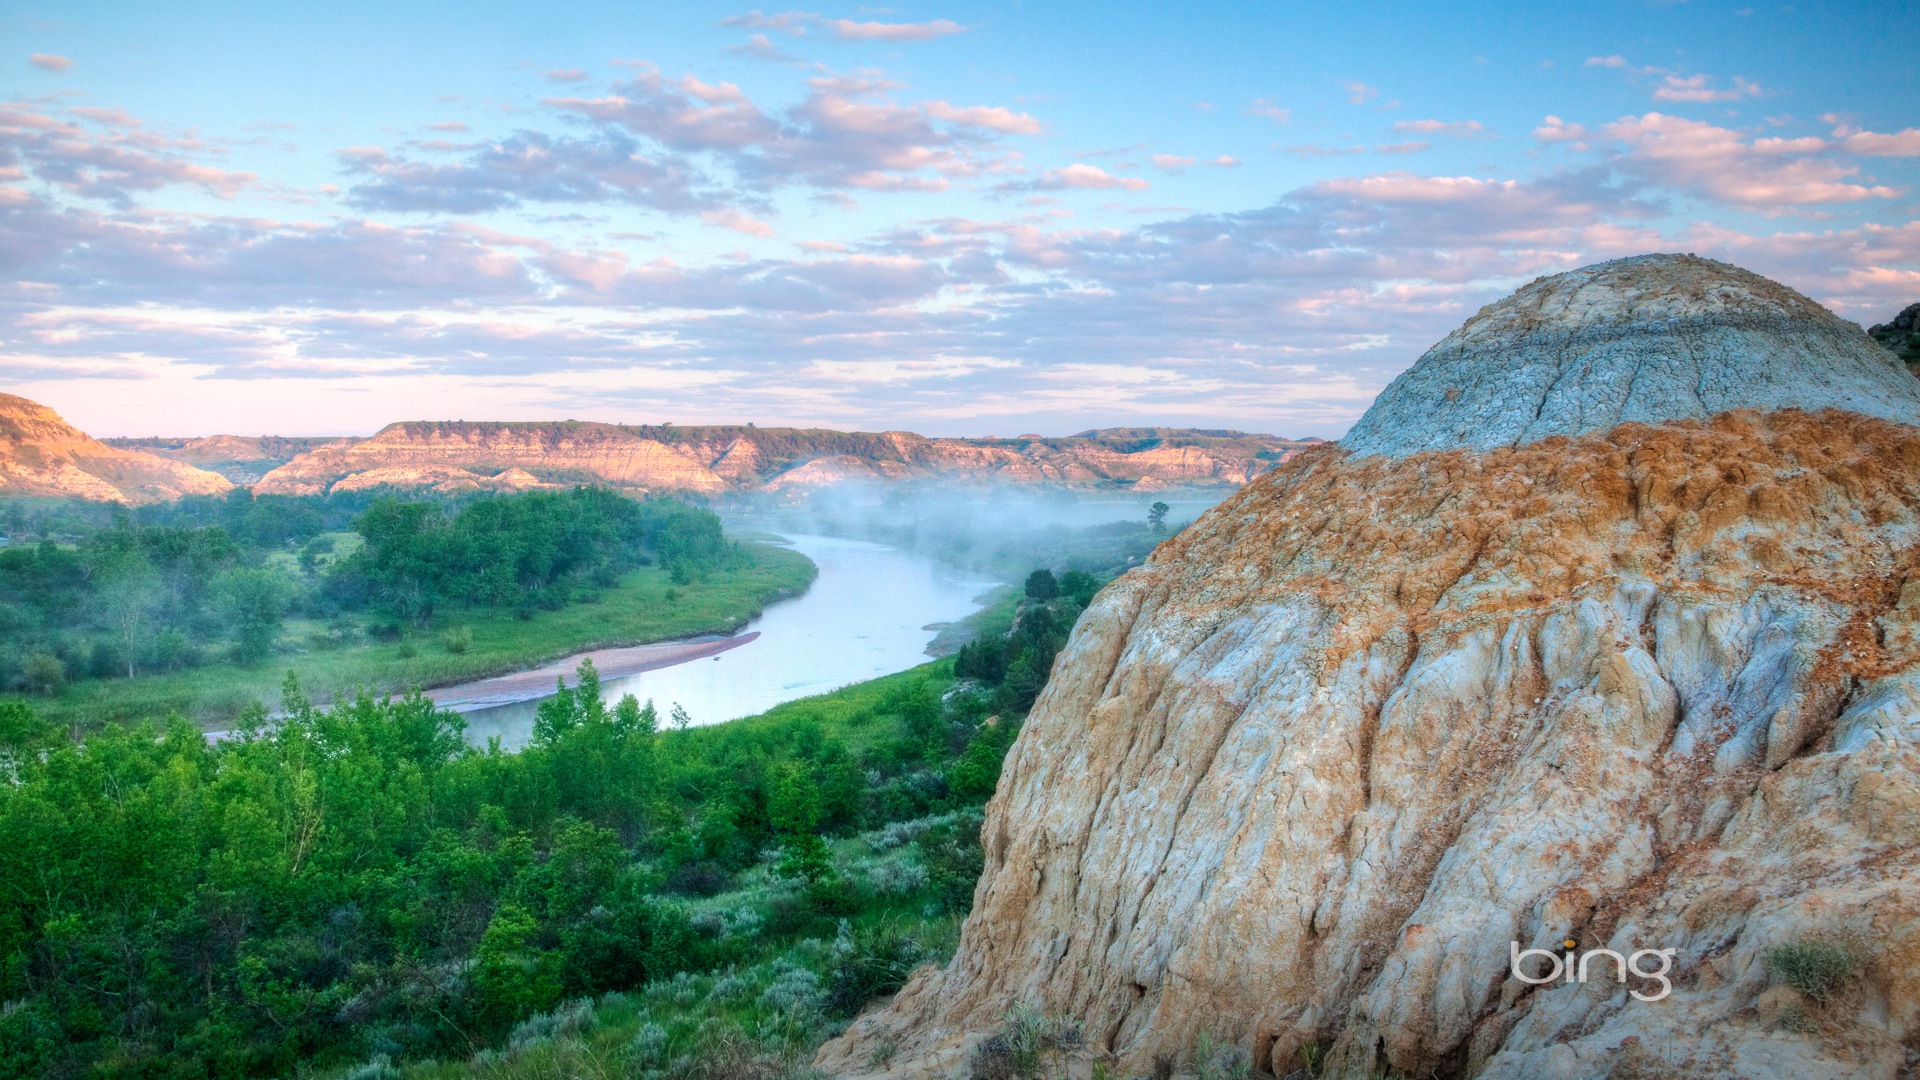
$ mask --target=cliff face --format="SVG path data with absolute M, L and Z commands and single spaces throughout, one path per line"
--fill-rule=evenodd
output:
M 636 490 L 717 494 L 734 491 L 801 489 L 851 481 L 941 481 L 1094 486 L 1124 484 L 1147 491 L 1189 486 L 1237 486 L 1312 443 L 1235 432 L 1127 431 L 1111 435 L 1097 431 L 1065 439 L 934 439 L 906 432 L 854 433 L 808 429 L 733 427 L 622 426 L 568 421 L 553 423 L 405 423 L 391 425 L 369 439 L 317 448 L 270 472 L 256 489 L 263 493 L 308 494 L 389 484 L 400 487 L 486 486 L 504 469 L 522 470 L 537 481 L 564 483 L 591 481 Z
M 45 406 L 17 396 L 0 394 L 0 495 L 66 497 L 105 501 L 145 502 L 175 498 L 187 494 L 219 494 L 233 486 L 223 476 L 153 455 L 108 446 L 78 431 Z
M 1894 1077 L 1920 1038 L 1920 428 L 1854 411 L 1728 407 L 1706 420 L 1647 396 L 1646 422 L 1486 449 L 1464 432 L 1453 446 L 1399 454 L 1319 448 L 1259 478 L 1103 592 L 1082 618 L 1011 753 L 984 827 L 986 867 L 956 955 L 822 1049 L 819 1064 L 836 1074 L 946 1075 L 1016 1001 L 1084 1024 L 1091 1046 L 1131 1076 L 1180 1059 L 1202 1032 L 1284 1076 L 1313 1050 L 1340 1075 L 1602 1078 L 1607 1076 Z M 1667 998 L 1647 979 L 1616 983 L 1603 956 L 1589 981 L 1531 986 L 1509 972 L 1512 948 L 1555 949 L 1568 938 L 1581 950 L 1675 949 Z M 1863 965 L 1825 1007 L 1777 984 L 1768 951 L 1810 941 L 1844 947 Z M 1828 372 L 1841 391 L 1872 401 L 1887 361 L 1837 349 Z M 1386 394 L 1361 426 L 1381 440 L 1430 413 Z M 1529 356 L 1495 343 L 1464 371 L 1497 385 L 1486 364 L 1525 371 Z M 1643 295 L 1678 268 L 1666 258 L 1617 280 Z M 1540 398 L 1516 394 L 1490 421 L 1531 424 Z M 1778 352 L 1724 354 L 1729 376 L 1752 376 Z M 1886 413 L 1920 418 L 1918 391 L 1879 398 Z M 1711 327 L 1711 304 L 1676 301 L 1675 315 Z

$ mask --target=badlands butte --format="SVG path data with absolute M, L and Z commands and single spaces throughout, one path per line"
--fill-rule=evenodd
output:
M 1004 1011 L 1016 1003 L 1077 1025 L 1111 1076 L 1193 1070 L 1196 1044 L 1273 1075 L 1535 1078 L 1912 1076 L 1920 1041 L 1920 387 L 1894 355 L 1805 297 L 1736 267 L 1685 255 L 1624 259 L 1545 279 L 1482 311 L 1397 379 L 1342 444 L 1309 449 L 1259 477 L 1101 592 L 1079 622 L 1011 750 L 984 823 L 985 868 L 952 962 L 927 969 L 819 1052 L 816 1064 L 834 1076 L 936 1077 L 990 1064 Z M 1579 949 L 1674 949 L 1669 996 L 1639 977 L 1623 985 L 1603 957 L 1587 981 L 1533 986 L 1509 973 L 1512 948 L 1555 949 L 1571 938 Z M 1768 957 L 1781 948 L 1851 957 L 1829 994 L 1807 995 L 1784 980 Z
M 501 491 L 592 483 L 632 492 L 716 496 L 740 492 L 802 491 L 847 482 L 1047 485 L 1096 490 L 1164 491 L 1181 488 L 1234 487 L 1321 440 L 1296 440 L 1233 431 L 1160 428 L 1108 428 L 1062 438 L 931 438 L 907 432 L 871 433 L 745 426 L 633 426 L 585 422 L 408 422 L 391 424 L 370 438 L 308 439 L 219 435 L 199 439 L 131 438 L 95 442 L 64 424 L 47 409 L 21 398 L 0 394 L 0 439 L 27 417 L 59 427 L 59 446 L 87 444 L 86 460 L 144 463 L 147 470 L 177 478 L 172 487 L 116 485 L 112 476 L 81 477 L 39 469 L 44 454 L 29 434 L 0 449 L 17 468 L 0 474 L 0 494 L 63 494 L 85 498 L 146 499 L 246 483 L 258 494 L 309 495 L 370 490 Z

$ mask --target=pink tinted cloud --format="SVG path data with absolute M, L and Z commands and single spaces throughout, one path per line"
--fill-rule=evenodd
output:
M 824 20 L 823 25 L 836 37 L 847 40 L 902 41 L 921 41 L 963 33 L 969 28 L 947 19 L 938 19 L 922 23 L 857 22 L 845 19 Z
M 74 66 L 74 61 L 64 56 L 55 54 L 35 53 L 28 56 L 28 62 L 32 65 L 45 71 L 56 74 L 63 74 Z
M 1863 156 L 1900 157 L 1920 156 L 1920 128 L 1910 128 L 1894 133 L 1880 133 L 1841 126 L 1835 130 L 1834 137 L 1845 150 Z
M 221 149 L 193 135 L 145 130 L 139 120 L 122 110 L 80 106 L 62 112 L 31 103 L 0 103 L 0 160 L 12 158 L 41 179 L 71 194 L 129 204 L 133 192 L 151 191 L 173 185 L 195 186 L 221 198 L 231 198 L 259 181 L 254 173 L 219 168 L 206 160 L 219 157 Z
M 713 225 L 749 235 L 764 238 L 772 238 L 775 234 L 773 227 L 766 222 L 754 218 L 735 208 L 725 208 L 717 210 L 703 212 L 700 216 L 702 220 Z
M 1626 68 L 1628 64 L 1624 57 L 1619 55 L 1611 55 L 1607 56 L 1595 56 L 1587 58 L 1584 66 L 1612 68 L 1617 69 Z
M 1124 177 L 1116 176 L 1096 166 L 1082 163 L 1045 171 L 1031 186 L 1039 190 L 1085 189 L 1090 190 L 1118 189 L 1132 191 L 1148 190 L 1152 185 L 1147 181 L 1136 177 Z
M 982 129 L 1011 134 L 1038 135 L 1044 130 L 1041 122 L 1032 116 L 1001 107 L 987 106 L 954 107 L 942 99 L 927 103 L 924 107 L 929 115 L 936 119 Z
M 1358 105 L 1363 104 L 1378 98 L 1380 92 L 1378 88 L 1358 81 L 1349 81 L 1342 83 L 1342 88 L 1348 95 L 1349 103 Z
M 541 77 L 550 81 L 569 83 L 586 82 L 589 78 L 588 73 L 581 69 L 575 68 L 556 68 L 541 72 Z
M 1858 169 L 1814 155 L 1828 148 L 1825 140 L 1810 137 L 1796 139 L 1764 138 L 1748 140 L 1736 131 L 1703 122 L 1653 112 L 1639 117 L 1627 117 L 1599 129 L 1600 136 L 1626 146 L 1618 164 L 1622 171 L 1675 188 L 1692 191 L 1726 204 L 1771 214 L 1790 207 L 1892 198 L 1900 194 L 1895 188 L 1854 182 Z
M 1717 88 L 1712 86 L 1710 78 L 1704 75 L 1681 76 L 1667 73 L 1652 95 L 1656 101 L 1703 103 L 1725 102 L 1760 96 L 1763 92 L 1759 84 L 1738 76 L 1734 77 L 1732 88 Z
M 1434 119 L 1398 121 L 1391 126 L 1397 132 L 1420 134 L 1444 134 L 1457 137 L 1473 137 L 1486 133 L 1485 126 L 1475 120 L 1448 122 Z

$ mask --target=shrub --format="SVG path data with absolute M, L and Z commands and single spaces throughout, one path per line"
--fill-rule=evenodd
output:
M 1827 1005 L 1851 979 L 1859 969 L 1859 961 L 1852 951 L 1835 943 L 1817 940 L 1805 940 L 1786 944 L 1770 950 L 1767 955 L 1768 964 L 1788 985 L 1822 1006 Z
M 834 958 L 827 977 L 827 1006 L 833 1016 L 850 1019 L 872 998 L 895 992 L 904 986 L 913 969 L 929 958 L 929 952 L 922 943 L 902 930 L 897 923 L 890 920 L 851 929 L 844 922 L 834 945 Z
M 999 1029 L 976 1046 L 969 1062 L 970 1080 L 1032 1080 L 1049 1072 L 1049 1064 L 1063 1068 L 1065 1060 L 1085 1049 L 1084 1035 L 1078 1025 L 1045 1016 L 1027 1006 L 1015 1004 L 1005 1012 Z
M 473 642 L 473 637 L 471 629 L 463 626 L 449 629 L 443 637 L 444 646 L 449 653 L 456 654 L 464 654 L 471 649 Z

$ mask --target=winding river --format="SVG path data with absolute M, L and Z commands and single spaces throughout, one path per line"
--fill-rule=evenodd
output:
M 758 636 L 735 647 L 627 677 L 605 680 L 604 693 L 610 704 L 625 693 L 654 702 L 664 727 L 675 704 L 686 710 L 695 725 L 713 724 L 761 713 L 775 705 L 910 668 L 929 659 L 925 652 L 940 624 L 959 620 L 980 609 L 982 598 L 995 584 L 920 555 L 873 542 L 814 535 L 789 535 L 786 540 L 818 566 L 818 577 L 804 595 L 771 605 L 745 629 Z M 526 700 L 464 711 L 469 739 L 479 745 L 496 736 L 511 750 L 527 743 L 538 702 Z

